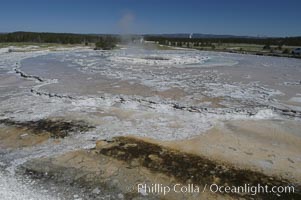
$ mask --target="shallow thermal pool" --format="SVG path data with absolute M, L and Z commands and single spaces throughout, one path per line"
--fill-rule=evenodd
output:
M 144 50 L 137 48 L 130 48 L 111 51 L 96 51 L 85 49 L 80 49 L 57 52 L 23 53 L 1 60 L 1 65 L 4 70 L 2 76 L 7 73 L 15 78 L 19 79 L 17 86 L 12 84 L 12 89 L 7 90 L 3 88 L 1 110 L 7 112 L 2 117 L 12 117 L 18 120 L 38 119 L 47 117 L 64 116 L 79 118 L 83 118 L 98 126 L 97 132 L 99 137 L 110 137 L 118 135 L 134 134 L 169 140 L 186 138 L 203 133 L 217 123 L 225 120 L 240 119 L 262 119 L 298 117 L 300 110 L 300 88 L 301 62 L 297 59 L 245 55 L 187 50 Z M 282 115 L 282 109 L 297 111 L 291 115 Z M 5 53 L 0 55 L 5 58 Z M 7 79 L 5 84 L 10 84 Z
M 137 48 L 128 48 L 110 51 L 94 51 L 90 49 L 76 48 L 53 52 L 49 51 L 17 52 L 0 51 L 0 120 L 5 119 L 20 122 L 57 118 L 68 120 L 81 120 L 93 125 L 94 129 L 81 134 L 75 133 L 62 140 L 54 145 L 50 140 L 39 145 L 8 151 L 4 149 L 0 149 L 1 160 L 0 164 L 9 175 L 0 172 L 1 179 L 0 184 L 4 189 L 0 193 L 9 199 L 13 199 L 22 193 L 21 198 L 30 196 L 34 199 L 53 199 L 47 192 L 33 194 L 32 189 L 24 185 L 13 175 L 16 168 L 25 162 L 34 158 L 59 154 L 78 149 L 95 147 L 95 140 L 109 138 L 122 135 L 133 135 L 144 136 L 162 140 L 179 140 L 203 134 L 215 125 L 231 120 L 278 120 L 282 122 L 284 127 L 286 121 L 300 121 L 301 115 L 301 60 L 294 59 L 187 50 L 145 50 Z M 19 186 L 24 188 L 17 189 L 11 185 Z

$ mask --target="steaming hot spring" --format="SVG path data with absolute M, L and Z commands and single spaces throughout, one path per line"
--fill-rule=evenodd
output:
M 198 64 L 202 64 L 209 60 L 210 58 L 209 56 L 205 56 L 198 54 L 193 53 L 187 54 L 187 52 L 179 53 L 179 51 L 164 51 L 164 53 L 161 52 L 163 51 L 151 50 L 143 50 L 139 51 L 139 50 L 135 51 L 129 50 L 124 50 L 116 54 L 112 55 L 109 56 L 109 60 L 116 62 L 124 63 L 128 64 L 149 65 L 177 65 Z

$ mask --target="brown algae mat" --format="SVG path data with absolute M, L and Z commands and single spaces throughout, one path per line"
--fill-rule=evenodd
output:
M 95 127 L 89 125 L 83 121 L 66 120 L 58 119 L 43 119 L 35 121 L 16 121 L 9 119 L 2 119 L 1 121 L 0 119 L 0 124 L 3 124 L 7 126 L 21 128 L 29 131 L 37 135 L 39 135 L 45 133 L 49 133 L 51 138 L 62 138 L 67 137 L 69 133 L 74 132 L 85 132 Z
M 133 137 L 117 137 L 109 141 L 98 141 L 95 149 L 81 152 L 74 152 L 55 158 L 45 159 L 30 161 L 24 164 L 25 173 L 34 176 L 43 177 L 47 176 L 53 179 L 61 179 L 61 181 L 65 181 L 62 174 L 67 174 L 76 169 L 75 174 L 68 175 L 69 184 L 78 184 L 91 187 L 109 182 L 116 178 L 123 181 L 119 188 L 137 184 L 138 177 L 136 177 L 141 170 L 147 171 L 151 174 L 149 177 L 161 174 L 159 177 L 164 177 L 167 179 L 183 184 L 194 184 L 202 186 L 213 183 L 225 186 L 242 186 L 245 184 L 253 185 L 282 186 L 289 186 L 294 185 L 290 181 L 276 177 L 266 175 L 260 172 L 244 169 L 240 169 L 228 164 L 211 160 L 202 156 L 183 152 L 167 147 L 160 145 L 145 139 L 140 139 Z M 295 185 L 295 193 L 270 194 L 262 193 L 255 196 L 247 193 L 243 194 L 218 194 L 218 196 L 227 199 L 301 199 L 300 186 Z M 131 199 L 139 194 L 131 192 L 125 194 L 126 199 Z M 187 197 L 179 196 L 173 197 L 164 196 L 163 199 L 182 199 Z M 151 180 L 160 182 L 162 180 L 158 177 Z M 104 163 L 103 159 L 110 163 L 110 165 Z M 189 199 L 199 199 L 199 196 L 194 198 L 186 198 Z M 103 174 L 109 174 L 105 178 Z M 117 174 L 123 174 L 122 178 Z M 215 195 L 214 197 L 210 199 L 217 199 Z M 132 181 L 133 173 L 135 178 Z M 69 160 L 79 160 L 75 162 Z
M 142 166 L 152 170 L 155 172 L 159 172 L 174 177 L 179 181 L 185 183 L 193 183 L 203 185 L 210 183 L 215 183 L 221 185 L 241 186 L 245 184 L 253 185 L 267 185 L 271 187 L 274 186 L 286 186 L 292 184 L 287 180 L 279 179 L 276 177 L 268 176 L 262 173 L 244 169 L 238 169 L 232 166 L 216 162 L 200 156 L 182 152 L 145 141 L 131 137 L 117 137 L 110 145 L 106 145 L 102 148 L 101 141 L 97 146 L 99 149 L 99 153 L 127 162 L 131 162 L 133 160 L 138 160 L 141 165 Z M 300 186 L 294 194 L 283 194 L 279 195 L 263 194 L 258 194 L 264 199 L 274 199 L 278 197 L 282 199 L 288 199 L 301 198 Z

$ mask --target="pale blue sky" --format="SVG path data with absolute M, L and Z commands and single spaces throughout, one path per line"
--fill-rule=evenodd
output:
M 79 0 L 1 0 L 0 5 L 0 32 L 25 31 L 54 32 L 97 33 L 188 33 L 192 32 L 218 34 L 249 35 L 254 36 L 258 35 L 277 36 L 301 36 L 301 0 L 295 0 L 278 1 L 274 0 L 255 0 L 251 1 L 237 0 L 187 0 L 183 1 L 175 0 Z

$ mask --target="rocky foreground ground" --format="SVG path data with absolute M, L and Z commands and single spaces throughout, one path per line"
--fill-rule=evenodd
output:
M 191 139 L 171 142 L 162 142 L 151 139 L 131 136 L 117 137 L 110 140 L 97 140 L 94 148 L 71 151 L 51 156 L 45 156 L 41 158 L 31 159 L 18 167 L 17 174 L 35 181 L 31 186 L 38 190 L 44 185 L 48 193 L 57 193 L 57 198 L 70 199 L 155 199 L 251 199 L 300 199 L 300 163 L 298 157 L 301 140 L 296 134 L 300 128 L 300 124 L 294 123 L 290 124 L 289 132 L 276 121 L 266 121 L 262 122 L 254 121 L 238 121 L 229 123 L 223 126 L 217 126 L 206 134 Z M 68 140 L 68 135 L 75 131 L 83 132 L 94 127 L 81 122 L 73 121 L 64 121 L 60 119 L 53 119 L 38 122 L 20 123 L 5 120 L 1 120 L 0 144 L 1 148 L 11 151 L 50 142 L 55 146 L 64 140 Z M 240 186 L 247 183 L 251 185 L 286 186 L 295 186 L 295 193 L 273 194 L 258 194 L 254 196 L 248 193 L 228 194 L 215 193 L 209 190 L 209 184 L 217 184 L 223 186 Z M 157 190 L 153 192 L 138 190 L 138 184 L 170 186 L 170 188 L 177 184 L 187 189 L 179 193 L 172 191 L 165 194 Z

